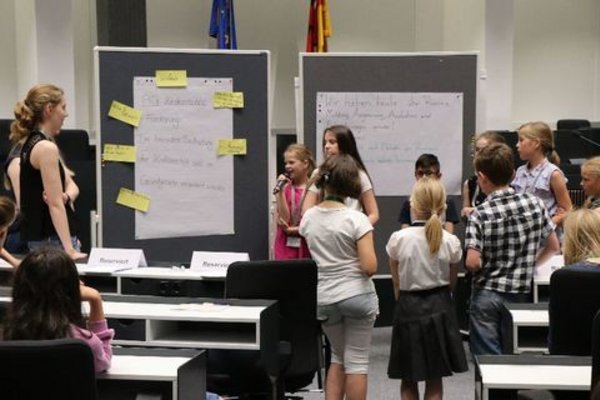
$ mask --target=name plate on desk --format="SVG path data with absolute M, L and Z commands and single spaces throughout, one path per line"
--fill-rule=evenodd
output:
M 236 252 L 216 252 L 194 251 L 192 257 L 190 268 L 191 270 L 195 270 L 201 272 L 203 276 L 210 277 L 225 277 L 230 264 L 237 261 L 249 261 L 249 257 L 248 253 Z
M 94 269 L 98 271 L 103 271 L 112 272 L 121 270 L 132 269 L 140 267 L 146 267 L 147 264 L 143 250 L 139 249 L 98 248 L 92 248 L 86 268 L 90 269 Z

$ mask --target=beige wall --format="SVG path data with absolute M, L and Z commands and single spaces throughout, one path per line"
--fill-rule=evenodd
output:
M 16 63 L 15 23 L 15 6 L 13 1 L 0 0 L 0 39 L 0 53 L 2 56 L 0 59 L 0 118 L 10 118 L 12 114 L 12 110 L 17 96 L 17 85 L 16 78 L 17 74 Z
M 552 123 L 559 118 L 576 117 L 600 120 L 600 3 L 596 0 L 528 0 L 514 2 L 514 18 L 513 73 L 502 79 L 511 80 L 512 96 L 508 97 L 511 128 L 523 121 L 541 119 Z M 329 42 L 331 51 L 357 52 L 370 51 L 384 52 L 437 51 L 461 51 L 480 50 L 482 55 L 482 71 L 486 70 L 485 27 L 485 5 L 487 0 L 379 0 L 373 3 L 362 0 L 330 0 L 334 35 Z M 307 14 L 307 2 L 294 0 L 237 0 L 236 7 L 238 40 L 240 49 L 268 49 L 272 55 L 272 82 L 271 87 L 273 102 L 272 129 L 288 129 L 295 127 L 294 90 L 293 79 L 298 73 L 298 53 L 304 49 Z M 14 103 L 30 85 L 32 49 L 35 45 L 35 22 L 15 24 L 15 14 L 18 21 L 27 21 L 35 0 L 0 0 L 0 55 L 0 117 L 11 117 Z M 159 47 L 199 48 L 214 47 L 214 42 L 207 37 L 211 0 L 147 0 L 148 45 Z M 78 127 L 91 130 L 93 110 L 93 80 L 92 49 L 96 41 L 93 0 L 72 0 L 74 43 L 76 114 Z M 492 89 L 484 94 L 489 100 L 494 94 Z
M 517 123 L 539 119 L 553 122 L 561 118 L 575 117 L 599 120 L 598 87 L 598 64 L 600 36 L 600 2 L 593 0 L 528 0 L 515 2 L 514 86 L 513 109 L 513 121 Z

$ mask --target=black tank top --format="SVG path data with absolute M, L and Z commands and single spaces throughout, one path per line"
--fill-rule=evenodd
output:
M 473 206 L 477 206 L 484 202 L 487 197 L 487 195 L 481 191 L 481 190 L 478 186 L 477 176 L 475 175 L 468 178 L 469 201 L 470 206 L 475 205 Z
M 43 140 L 49 140 L 42 132 L 34 131 L 29 136 L 23 145 L 21 150 L 20 189 L 20 196 L 22 220 L 21 229 L 21 239 L 25 241 L 31 241 L 44 240 L 51 236 L 57 235 L 49 212 L 49 208 L 43 198 L 44 188 L 40 170 L 34 168 L 31 164 L 30 158 L 31 152 L 34 146 Z M 75 235 L 74 227 L 75 228 L 73 212 L 69 206 L 65 206 L 69 226 L 71 235 Z M 63 167 L 59 159 L 59 168 L 62 190 L 64 193 L 65 185 L 65 173 Z

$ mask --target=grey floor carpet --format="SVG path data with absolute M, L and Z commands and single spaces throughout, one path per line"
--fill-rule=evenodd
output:
M 373 336 L 370 358 L 370 365 L 368 395 L 368 399 L 379 400 L 391 400 L 400 398 L 399 392 L 400 380 L 392 380 L 387 377 L 387 367 L 391 337 L 391 328 L 375 328 Z M 451 376 L 444 379 L 444 399 L 451 400 L 472 400 L 474 397 L 474 376 L 473 367 L 467 347 L 465 346 L 469 363 L 469 371 Z M 323 393 L 309 392 L 311 393 L 299 393 L 305 399 L 324 399 Z M 314 382 L 310 389 L 316 389 L 317 385 Z

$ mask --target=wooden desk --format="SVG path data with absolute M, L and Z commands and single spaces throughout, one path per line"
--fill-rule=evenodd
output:
M 548 307 L 547 303 L 509 303 L 505 305 L 505 311 L 503 321 L 503 338 L 507 340 L 504 344 L 504 352 L 509 353 L 516 354 L 529 351 L 540 352 L 547 352 L 547 341 L 549 321 Z
M 489 400 L 493 398 L 491 391 L 501 389 L 536 389 L 559 390 L 590 391 L 591 382 L 591 357 L 556 356 L 544 355 L 486 355 L 482 356 L 475 356 L 475 399 Z
M 130 349 L 114 348 L 111 368 L 107 372 L 97 375 L 98 400 L 135 400 L 140 393 L 144 393 L 160 395 L 162 399 L 183 400 L 204 400 L 206 396 L 206 355 L 204 351 L 193 351 L 150 349 Z

